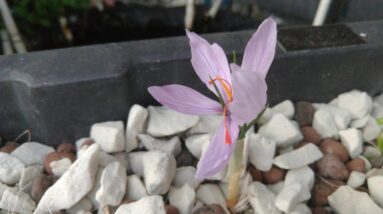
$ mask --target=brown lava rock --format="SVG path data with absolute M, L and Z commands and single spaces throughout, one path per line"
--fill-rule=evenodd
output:
M 41 198 L 44 194 L 47 189 L 52 185 L 52 183 L 51 179 L 47 176 L 43 174 L 39 174 L 41 175 L 38 175 L 34 178 L 33 178 L 31 186 L 31 196 L 33 200 L 37 203 L 39 202 Z
M 179 214 L 179 210 L 175 207 L 171 205 L 165 205 L 166 214 Z
M 4 146 L 0 148 L 0 152 L 9 153 L 13 152 L 19 145 L 17 142 L 13 141 L 8 141 Z
M 315 111 L 315 109 L 311 103 L 309 102 L 304 101 L 300 101 L 295 104 L 295 109 L 296 113 L 294 117 L 294 118 L 298 123 L 301 126 L 309 126 L 312 124 Z
M 363 160 L 359 158 L 356 158 L 350 161 L 346 164 L 346 168 L 351 172 L 354 171 L 358 171 L 364 173 L 366 172 L 366 166 L 364 160 Z
M 326 179 L 327 182 L 324 181 L 320 179 L 317 179 L 313 187 L 312 192 L 312 196 L 310 200 L 311 200 L 312 205 L 317 206 L 324 206 L 328 205 L 328 202 L 327 197 L 333 193 L 340 186 L 346 184 L 342 181 L 338 180 Z
M 318 172 L 320 175 L 326 178 L 329 178 L 337 180 L 345 180 L 349 177 L 349 172 L 343 162 L 337 156 L 330 154 L 326 154 L 316 163 Z
M 224 214 L 225 212 L 223 208 L 222 209 L 221 205 L 217 204 L 209 204 L 211 205 L 204 206 L 199 208 L 192 213 L 195 214 Z
M 255 167 L 251 164 L 249 164 L 248 167 L 248 171 L 252 177 L 252 180 L 255 181 L 262 182 L 263 178 L 262 180 L 262 172 Z
M 306 126 L 301 128 L 301 132 L 304 138 L 304 141 L 307 142 L 311 142 L 317 145 L 319 145 L 321 142 L 321 138 L 319 134 L 316 130 L 309 126 Z
M 311 210 L 312 214 L 330 214 L 330 213 L 329 211 L 324 208 L 326 207 L 312 207 Z
M 325 154 L 332 154 L 338 156 L 343 163 L 347 162 L 349 158 L 349 155 L 347 150 L 345 146 L 342 144 L 341 143 L 329 138 L 330 139 L 326 139 L 321 143 L 320 147 L 321 151 Z
M 267 184 L 274 184 L 278 182 L 283 180 L 285 176 L 286 172 L 285 170 L 280 168 L 276 166 L 273 166 L 269 171 L 265 172 L 262 173 L 263 181 Z
M 57 148 L 57 150 L 56 148 L 57 152 L 71 153 L 76 154 L 76 149 L 75 145 L 74 145 L 70 143 L 61 143 Z
M 44 159 L 43 164 L 45 170 L 48 174 L 52 174 L 52 169 L 50 165 L 51 162 L 59 160 L 66 158 L 70 159 L 72 163 L 77 159 L 73 153 L 59 152 L 52 152 L 48 154 L 47 154 Z

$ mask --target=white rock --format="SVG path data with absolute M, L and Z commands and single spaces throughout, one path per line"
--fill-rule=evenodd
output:
M 201 115 L 198 123 L 190 129 L 187 131 L 188 135 L 203 134 L 213 134 L 217 129 L 220 124 L 223 120 L 223 116 L 221 115 Z
M 366 174 L 366 178 L 372 177 L 375 176 L 383 176 L 383 169 L 374 168 L 374 169 L 369 170 Z
M 328 111 L 322 109 L 315 111 L 313 122 L 313 127 L 320 135 L 322 139 L 327 138 L 338 138 L 338 130 L 334 120 L 332 116 Z
M 344 214 L 353 213 L 365 213 L 382 214 L 383 210 L 377 205 L 374 202 L 367 193 L 357 191 L 346 185 L 342 185 L 334 193 L 328 196 L 328 200 L 331 207 L 336 213 Z
M 366 170 L 367 171 L 371 170 L 372 166 L 369 160 L 363 156 L 362 155 L 358 155 L 360 156 L 357 156 L 357 158 L 361 159 L 365 162 L 365 166 Z
M 156 194 L 165 194 L 169 189 L 171 183 L 176 173 L 176 161 L 173 155 L 168 154 L 160 151 L 150 151 L 145 153 L 142 160 L 143 162 L 143 168 L 145 185 L 148 193 L 151 195 Z
M 35 214 L 47 214 L 51 211 L 57 211 L 63 209 L 68 209 L 82 199 L 92 188 L 94 183 L 94 179 L 96 175 L 98 168 L 98 160 L 100 148 L 97 144 L 93 144 L 86 150 L 84 152 L 61 177 L 61 178 L 54 183 L 45 193 L 41 199 L 34 213 Z
M 79 151 L 83 145 L 83 143 L 87 142 L 88 141 L 93 141 L 93 139 L 91 138 L 82 138 L 78 139 L 75 143 L 77 152 L 78 151 Z
M 371 141 L 377 138 L 379 135 L 381 131 L 381 129 L 377 122 L 373 117 L 369 116 L 369 119 L 366 125 L 363 129 L 363 140 L 367 142 Z
M 363 173 L 356 171 L 352 171 L 347 181 L 347 185 L 348 185 L 353 188 L 355 188 L 359 187 L 363 185 L 366 179 L 366 175 Z
M 21 174 L 24 169 L 24 164 L 19 160 L 13 156 L 6 153 L 4 153 L 0 152 L 0 182 L 10 185 L 14 184 L 18 182 L 21 176 Z
M 100 150 L 99 155 L 99 166 L 101 167 L 105 167 L 111 163 L 116 162 L 118 162 L 116 158 L 113 156 L 109 154 L 102 150 Z
M 200 183 L 201 182 L 196 179 L 195 178 L 196 170 L 194 167 L 190 166 L 185 166 L 187 167 L 183 167 L 177 168 L 176 173 L 176 175 L 172 183 L 173 186 L 179 188 L 186 184 L 187 184 L 194 189 L 196 189 L 199 185 Z
M 52 147 L 48 146 L 35 142 L 27 142 L 22 144 L 14 150 L 14 151 L 10 154 L 15 157 L 21 161 L 27 166 L 37 164 L 43 164 L 44 157 L 49 153 L 55 151 Z
M 31 183 L 34 178 L 38 175 L 43 173 L 43 166 L 41 165 L 33 165 L 28 167 L 27 167 L 22 171 L 18 186 L 19 190 L 29 194 L 31 193 Z M 1 196 L 1 191 L 0 194 Z
M 362 149 L 363 143 L 362 134 L 360 130 L 354 128 L 350 128 L 350 129 L 343 130 L 339 132 L 341 143 L 345 146 L 348 151 L 351 158 L 355 158 L 356 157 L 362 153 Z
M 55 176 L 60 177 L 67 171 L 72 164 L 72 161 L 68 158 L 64 158 L 59 160 L 53 161 L 49 164 L 52 170 L 52 172 Z
M 91 211 L 92 209 L 92 204 L 90 200 L 85 197 L 82 199 L 73 206 L 65 211 L 67 212 L 65 213 L 72 214 L 76 214 L 85 213 L 87 211 Z
M 306 166 L 304 166 L 296 169 L 292 169 L 287 172 L 285 178 L 285 184 L 287 185 L 295 183 L 299 183 L 311 190 L 314 184 L 315 178 L 314 172 L 313 171 L 310 167 Z
M 4 184 L 0 182 L 0 201 L 2 198 L 2 196 L 5 191 L 8 190 L 11 192 L 13 192 L 17 191 L 17 188 L 15 187 L 10 187 L 6 185 L 4 185 Z
M 285 183 L 284 181 L 280 181 L 274 184 L 271 184 L 267 185 L 267 188 L 276 195 L 278 195 L 281 190 L 283 189 Z
M 373 101 L 380 105 L 383 105 L 383 93 L 382 93 L 378 95 L 373 98 Z
M 374 159 L 379 158 L 383 155 L 382 154 L 379 149 L 375 148 L 377 147 L 370 146 L 366 146 L 365 148 L 364 146 L 363 156 L 370 160 Z
M 276 214 L 281 213 L 274 204 L 276 198 L 275 194 L 267 189 L 266 186 L 259 182 L 254 182 L 249 186 L 248 193 L 249 201 L 254 211 L 254 213 L 261 214 Z
M 367 123 L 370 116 L 371 115 L 365 115 L 364 117 L 353 120 L 350 125 L 351 128 L 363 128 Z
M 141 134 L 139 134 L 138 137 L 140 141 L 144 146 L 147 150 L 151 151 L 155 150 L 162 151 L 169 154 L 174 154 L 172 155 L 177 156 L 181 151 L 181 142 L 179 137 L 175 136 L 168 140 L 158 139 L 154 138 L 149 135 Z
M 294 151 L 294 147 L 292 146 L 291 146 L 284 148 L 280 148 L 278 149 L 278 153 L 279 155 L 287 153 Z
M 0 202 L 0 208 L 6 210 L 10 211 L 10 213 L 17 212 L 21 214 L 31 214 L 34 209 L 36 208 L 36 204 L 29 196 L 29 195 L 21 191 L 17 192 L 7 189 L 3 194 L 2 198 Z
M 157 195 L 153 195 L 155 196 L 148 196 L 141 199 L 135 202 L 130 203 L 121 205 L 116 211 L 115 214 L 162 214 L 166 214 L 165 206 L 162 197 Z
M 194 188 L 190 187 L 187 183 L 180 188 L 177 188 L 171 187 L 168 196 L 170 204 L 177 208 L 178 209 L 180 214 L 187 214 L 191 213 L 194 204 L 195 198 L 195 193 Z
M 129 169 L 130 168 L 129 163 L 129 156 L 128 154 L 130 153 L 122 152 L 118 152 L 120 153 L 116 153 L 112 155 L 119 163 L 123 165 L 125 169 Z
M 312 213 L 309 207 L 304 203 L 301 203 L 297 205 L 289 212 L 287 213 L 289 214 L 310 214 Z
M 286 100 L 284 101 L 279 103 L 271 108 L 271 112 L 274 114 L 280 113 L 286 116 L 287 118 L 292 119 L 295 113 L 295 111 L 294 104 L 290 101 L 292 100 Z
M 188 115 L 171 110 L 163 107 L 158 107 L 150 106 L 148 107 L 149 113 L 149 118 L 147 130 L 147 133 L 155 137 L 161 137 L 175 135 L 175 134 L 183 132 L 197 124 L 199 117 L 197 116 Z
M 94 208 L 95 207 L 101 207 L 97 199 L 96 201 L 96 194 L 99 189 L 100 189 L 101 183 L 101 177 L 104 167 L 99 167 L 99 169 L 98 169 L 95 177 L 94 182 L 92 189 L 88 192 L 86 196 L 91 202 Z M 100 151 L 102 151 L 101 149 Z
M 139 176 L 135 175 L 131 175 L 127 177 L 127 184 L 126 193 L 125 197 L 131 200 L 135 201 L 140 199 L 146 196 L 148 196 L 145 186 Z
M 230 213 L 227 209 L 226 199 L 225 198 L 220 189 L 217 185 L 213 184 L 203 184 L 201 185 L 200 185 L 196 192 L 196 199 L 197 199 L 201 201 L 205 204 L 218 204 L 222 206 L 226 213 Z
M 277 196 L 275 200 L 275 205 L 278 209 L 282 211 L 287 212 L 291 211 L 295 206 L 304 201 L 308 200 L 311 196 L 311 194 L 309 190 L 301 184 L 297 183 L 294 183 L 289 185 L 285 185 L 278 195 Z
M 283 114 L 277 113 L 271 119 L 268 123 L 262 126 L 259 130 L 259 134 L 260 134 L 265 137 L 275 141 L 278 147 L 287 147 L 293 145 L 297 143 L 303 139 L 303 137 L 299 129 L 294 124 L 291 120 L 287 119 Z
M 372 108 L 372 100 L 370 96 L 365 92 L 361 92 L 356 90 L 352 90 L 352 91 L 345 93 L 342 94 L 338 96 L 338 107 L 345 109 L 351 112 L 353 119 L 360 118 L 370 113 L 370 112 Z
M 120 204 L 125 194 L 127 181 L 126 176 L 126 170 L 119 162 L 115 162 L 106 166 L 103 170 L 101 175 L 100 186 L 96 194 L 96 199 L 101 206 L 109 205 L 116 206 Z
M 375 175 L 377 176 L 372 176 L 367 179 L 367 183 L 370 195 L 375 202 L 380 206 L 383 206 L 383 175 Z
M 100 145 L 102 150 L 108 153 L 124 151 L 125 149 L 124 125 L 122 121 L 110 121 L 108 122 L 96 123 L 92 125 L 90 133 L 90 137 L 98 144 Z
M 311 143 L 305 145 L 300 148 L 288 153 L 283 154 L 276 157 L 273 161 L 274 164 L 281 168 L 286 169 L 294 169 L 302 167 L 310 164 L 318 160 L 323 157 L 323 156 L 322 152 L 318 149 L 318 147 Z
M 250 163 L 252 163 L 258 170 L 263 171 L 268 171 L 270 170 L 272 166 L 272 162 L 274 157 L 276 148 L 276 144 L 273 140 L 265 138 L 258 134 L 251 134 L 249 138 L 249 143 L 248 147 L 249 151 L 249 157 Z
M 130 170 L 135 174 L 136 174 L 141 177 L 143 176 L 143 157 L 146 152 L 133 152 L 128 154 L 128 158 L 130 165 Z
M 206 146 L 210 143 L 211 135 L 209 134 L 201 134 L 199 135 L 193 135 L 189 137 L 185 140 L 185 144 L 187 148 L 191 153 L 193 156 L 199 159 L 201 156 L 204 144 Z
M 137 148 L 138 144 L 137 135 L 142 133 L 144 132 L 147 119 L 148 115 L 148 110 L 140 105 L 136 104 L 135 104 L 130 108 L 129 115 L 127 121 L 125 136 L 126 136 L 126 140 L 125 151 L 129 152 Z
M 376 119 L 381 118 L 383 118 L 383 106 L 381 105 L 376 105 L 376 106 L 374 105 L 371 115 Z
M 258 123 L 261 125 L 266 124 L 271 119 L 274 114 L 274 113 L 271 112 L 271 108 L 267 107 L 263 114 L 261 116 Z
M 192 213 L 195 213 L 196 210 L 204 206 L 203 202 L 199 201 L 201 200 L 197 200 L 196 199 L 195 204 L 192 210 Z
M 343 130 L 347 128 L 351 121 L 351 114 L 348 110 L 342 109 L 332 105 L 322 104 L 314 104 L 314 107 L 317 109 L 321 109 L 327 111 L 332 115 L 333 119 L 334 122 L 338 130 Z

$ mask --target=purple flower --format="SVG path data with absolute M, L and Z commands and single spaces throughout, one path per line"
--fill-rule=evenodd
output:
M 163 86 L 153 86 L 148 88 L 149 93 L 159 102 L 165 106 L 182 113 L 195 115 L 218 114 L 224 114 L 223 121 L 214 135 L 204 154 L 198 163 L 196 177 L 199 179 L 204 179 L 215 174 L 224 168 L 227 164 L 233 151 L 238 135 L 240 127 L 247 123 L 251 122 L 261 112 L 265 105 L 267 100 L 267 87 L 265 78 L 275 54 L 276 38 L 277 33 L 276 24 L 270 17 L 262 23 L 257 31 L 252 37 L 246 46 L 241 67 L 235 64 L 229 64 L 223 49 L 215 43 L 211 45 L 205 40 L 194 33 L 187 31 L 187 35 L 190 41 L 192 57 L 191 61 L 194 69 L 199 77 L 207 86 L 210 90 L 218 96 L 222 95 L 223 105 L 186 86 L 176 84 Z M 215 85 L 219 92 L 219 94 L 215 89 Z

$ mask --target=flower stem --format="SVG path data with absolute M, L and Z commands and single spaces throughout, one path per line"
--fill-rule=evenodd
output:
M 244 138 L 237 140 L 236 146 L 234 152 L 231 157 L 230 160 L 228 168 L 229 183 L 228 188 L 227 203 L 229 208 L 232 209 L 237 203 L 239 194 L 240 186 L 240 178 L 243 167 L 243 154 L 244 142 Z

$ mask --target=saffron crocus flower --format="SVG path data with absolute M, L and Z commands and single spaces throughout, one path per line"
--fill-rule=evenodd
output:
M 265 78 L 275 54 L 276 38 L 277 31 L 275 22 L 269 17 L 262 23 L 257 31 L 252 37 L 246 46 L 241 67 L 235 64 L 229 64 L 223 49 L 217 44 L 210 44 L 205 40 L 194 33 L 187 31 L 187 35 L 190 42 L 192 58 L 191 62 L 196 73 L 212 92 L 221 97 L 221 103 L 215 101 L 188 87 L 176 84 L 163 86 L 153 86 L 148 88 L 149 93 L 160 103 L 169 108 L 182 113 L 194 115 L 219 114 L 223 114 L 224 118 L 222 122 L 213 136 L 211 141 L 203 155 L 198 163 L 196 177 L 202 180 L 215 174 L 221 170 L 227 165 L 235 146 L 240 128 L 255 119 L 265 106 L 267 99 L 267 87 Z

